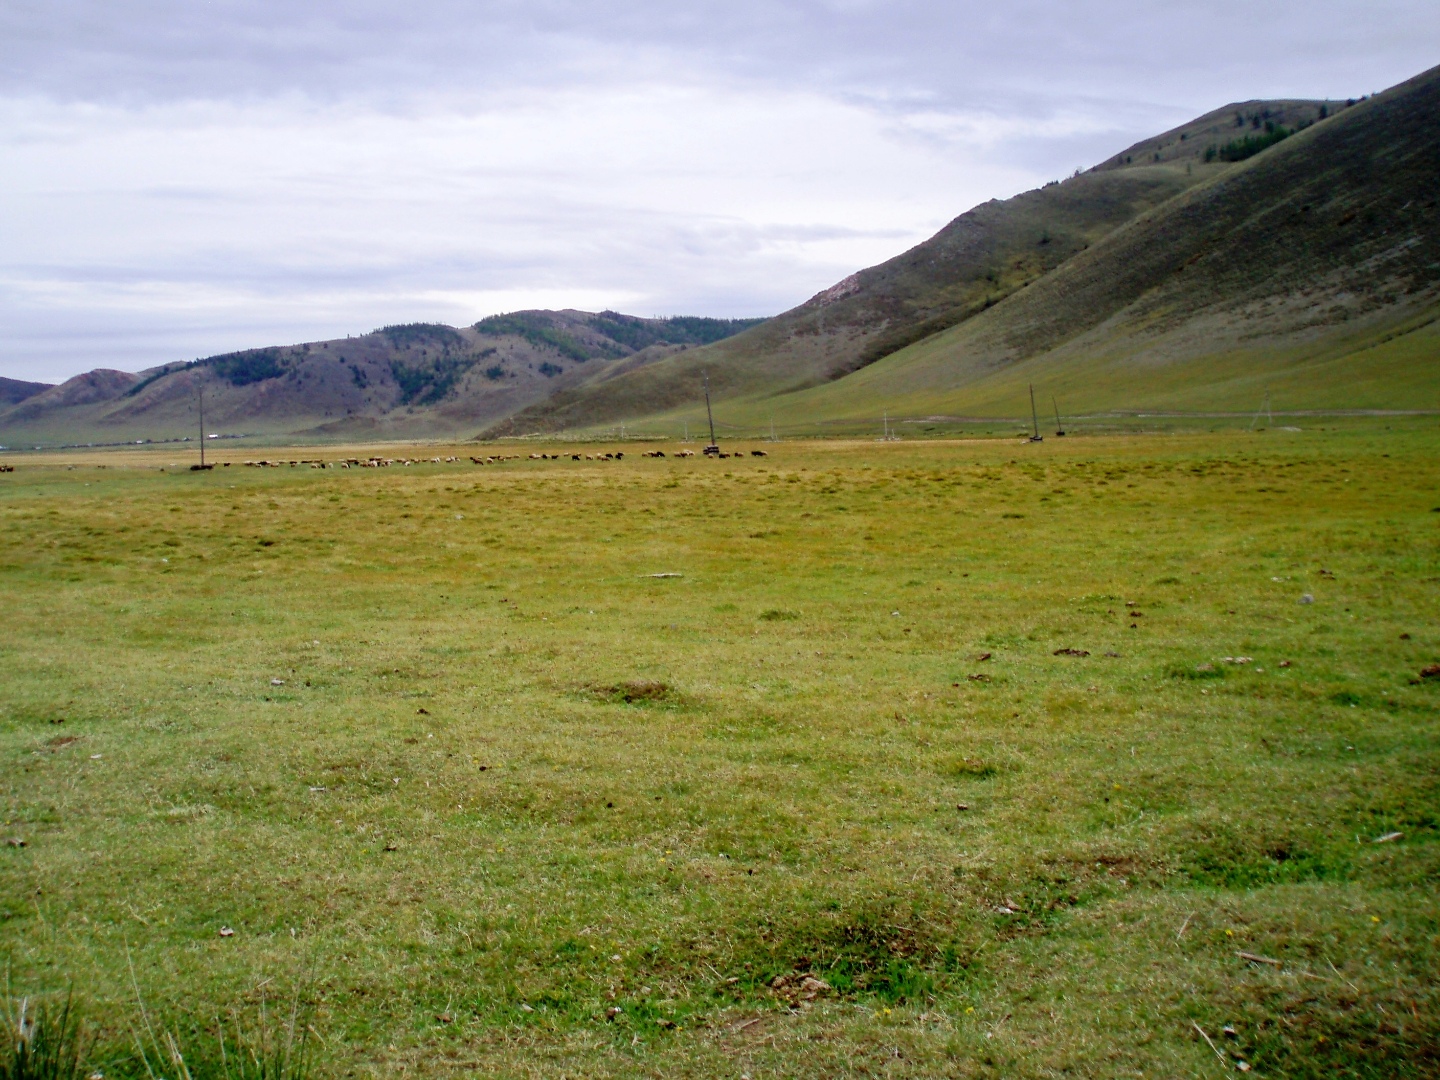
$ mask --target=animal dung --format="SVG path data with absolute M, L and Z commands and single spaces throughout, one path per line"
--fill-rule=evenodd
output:
M 1056 649 L 1052 655 L 1059 656 L 1065 656 L 1086 657 L 1090 655 L 1088 650 L 1069 648 Z

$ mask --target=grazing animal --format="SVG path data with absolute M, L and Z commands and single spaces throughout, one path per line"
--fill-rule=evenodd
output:
M 751 456 L 756 457 L 767 457 L 768 455 L 766 451 L 756 449 L 751 451 Z

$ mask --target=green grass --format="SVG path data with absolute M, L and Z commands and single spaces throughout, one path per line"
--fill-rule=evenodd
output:
M 15 993 L 50 999 L 74 986 L 95 1031 L 93 1065 L 110 1077 L 145 1075 L 134 1040 L 144 1016 L 197 1063 L 263 1001 L 301 1001 L 313 1075 L 667 1076 L 1216 1076 L 1222 1066 L 1193 1025 L 1261 1076 L 1428 1076 L 1440 1071 L 1437 681 L 1417 674 L 1440 658 L 1440 490 L 1434 422 L 1386 419 L 1324 430 L 999 442 L 773 444 L 769 458 L 554 461 L 355 470 L 158 471 L 155 453 L 25 459 L 0 479 L 0 751 L 7 844 L 0 851 L 0 929 Z

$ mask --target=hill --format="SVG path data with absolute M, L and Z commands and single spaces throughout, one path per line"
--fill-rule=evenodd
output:
M 668 359 L 620 377 L 565 388 L 491 429 L 494 435 L 587 426 L 691 407 L 700 397 L 701 371 L 707 372 L 716 398 L 752 403 L 841 379 L 909 345 L 976 317 L 1062 265 L 1126 223 L 1155 210 L 1191 188 L 1235 167 L 1233 160 L 1347 108 L 1346 104 L 1320 101 L 1254 101 L 1229 105 L 1132 146 L 1087 172 L 1002 201 L 993 200 L 964 213 L 930 239 L 891 260 L 852 275 L 794 309 L 719 344 Z
M 526 311 L 486 318 L 465 329 L 435 324 L 394 324 L 358 337 L 253 349 L 158 367 L 138 374 L 99 369 L 20 397 L 0 412 L 0 442 L 109 442 L 190 437 L 196 432 L 198 395 L 205 393 L 207 430 L 215 433 L 281 435 L 320 439 L 355 436 L 402 438 L 464 435 L 567 386 L 640 367 L 682 351 L 718 341 L 759 321 L 696 318 L 644 319 L 612 312 Z
M 51 384 L 23 381 L 0 377 L 0 407 L 15 404 L 51 388 Z
M 973 320 L 924 340 L 836 383 L 766 402 L 766 411 L 813 420 L 895 413 L 1012 416 L 1028 414 L 1027 386 L 1032 383 L 1070 410 L 1255 408 L 1270 391 L 1279 404 L 1300 408 L 1440 408 L 1440 232 L 1436 184 L 1440 167 L 1440 69 L 1435 69 L 1267 147 L 1140 216 Z

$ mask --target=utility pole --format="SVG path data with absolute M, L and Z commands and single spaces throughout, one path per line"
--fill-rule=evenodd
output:
M 1263 410 L 1267 417 L 1267 426 L 1273 426 L 1273 417 L 1271 413 L 1270 396 L 1267 389 L 1264 399 L 1264 403 L 1252 419 L 1250 430 L 1254 429 L 1260 414 Z
M 208 471 L 214 467 L 205 463 L 205 446 L 206 438 L 203 405 L 203 383 L 200 383 L 197 387 L 199 422 L 200 454 L 199 464 L 191 465 L 189 471 Z
M 704 383 L 705 396 L 710 436 L 710 443 L 704 449 L 703 453 L 708 456 L 718 456 L 720 451 L 714 435 L 713 418 L 708 380 L 708 372 L 702 372 Z

